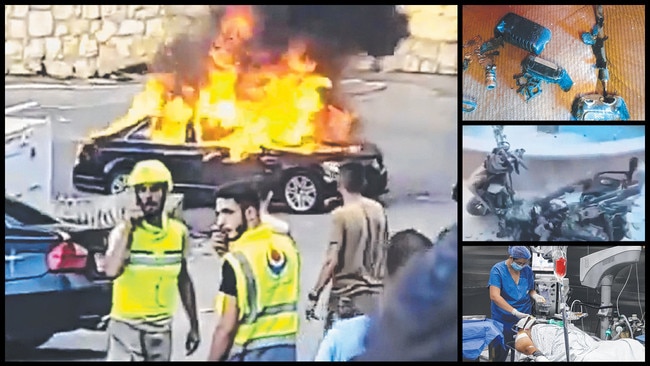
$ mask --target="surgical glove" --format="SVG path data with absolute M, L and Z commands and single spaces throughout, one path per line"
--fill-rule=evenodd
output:
M 535 318 L 531 316 L 524 318 L 520 319 L 518 323 L 517 324 L 517 328 L 521 329 L 528 330 L 535 324 L 536 318 Z
M 544 297 L 538 294 L 534 294 L 532 297 L 535 302 L 538 303 L 545 303 L 546 301 Z
M 523 318 L 527 317 L 530 315 L 520 312 L 517 310 L 513 308 L 512 312 L 510 313 L 514 316 L 515 316 L 520 319 Z

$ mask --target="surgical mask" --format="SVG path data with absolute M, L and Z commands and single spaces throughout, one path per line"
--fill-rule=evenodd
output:
M 522 266 L 516 263 L 517 262 L 512 262 L 511 265 L 512 268 L 517 271 L 521 271 L 524 267 L 525 266 Z

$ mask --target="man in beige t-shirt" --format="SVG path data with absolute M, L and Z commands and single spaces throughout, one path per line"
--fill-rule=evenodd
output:
M 383 288 L 383 280 L 385 272 L 385 255 L 388 238 L 387 219 L 383 206 L 378 202 L 363 196 L 361 192 L 365 183 L 364 166 L 353 162 L 340 166 L 340 178 L 338 182 L 338 189 L 343 199 L 343 205 L 332 212 L 333 224 L 325 260 L 316 284 L 308 296 L 310 303 L 307 312 L 307 317 L 315 317 L 314 310 L 322 291 L 331 279 L 332 285 L 328 307 L 328 313 L 324 330 L 329 329 L 336 318 L 344 318 L 369 313 L 378 301 Z

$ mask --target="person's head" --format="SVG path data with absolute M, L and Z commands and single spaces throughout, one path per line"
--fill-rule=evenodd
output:
M 338 191 L 343 194 L 343 193 L 360 194 L 365 186 L 365 168 L 359 163 L 353 161 L 340 165 L 339 170 Z
M 394 278 L 399 269 L 403 267 L 411 258 L 433 247 L 432 241 L 419 232 L 413 229 L 407 229 L 396 233 L 391 237 L 389 245 L 387 249 L 386 258 L 386 269 L 388 278 Z
M 173 185 L 171 173 L 163 163 L 157 160 L 144 160 L 136 164 L 130 174 L 128 180 L 128 185 L 133 187 L 136 195 L 136 203 L 143 211 L 145 218 L 149 218 L 162 215 L 163 210 L 167 193 L 173 189 Z
M 510 265 L 514 270 L 519 271 L 525 267 L 532 256 L 530 250 L 525 246 L 508 246 L 508 252 L 509 256 L 508 260 L 510 263 Z
M 247 184 L 235 184 L 220 189 L 217 194 L 215 211 L 217 216 L 217 228 L 224 233 L 229 241 L 236 241 L 247 229 L 257 227 L 260 223 L 259 211 L 260 209 L 260 199 L 258 193 L 254 188 Z

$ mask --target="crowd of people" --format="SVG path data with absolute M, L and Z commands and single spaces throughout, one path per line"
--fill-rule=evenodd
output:
M 322 300 L 327 306 L 323 339 L 314 359 L 320 361 L 385 360 L 406 361 L 456 361 L 458 331 L 455 321 L 450 324 L 450 319 L 457 319 L 457 230 L 455 226 L 444 229 L 434 242 L 413 228 L 390 235 L 386 212 L 381 204 L 362 195 L 364 180 L 363 167 L 356 162 L 341 165 L 338 186 L 343 205 L 331 211 L 332 228 L 322 266 L 316 282 L 307 295 L 306 319 L 316 319 L 317 304 Z M 215 300 L 216 324 L 212 333 L 208 361 L 297 361 L 297 336 L 303 315 L 298 313 L 298 304 L 301 299 L 301 257 L 287 223 L 268 214 L 269 198 L 250 184 L 235 184 L 218 190 L 215 206 L 214 248 L 222 260 L 220 288 Z M 188 229 L 182 222 L 164 213 L 165 196 L 173 189 L 172 175 L 160 161 L 148 160 L 137 164 L 129 177 L 129 185 L 133 187 L 137 204 L 127 219 L 112 230 L 106 255 L 105 273 L 114 279 L 113 303 L 110 322 L 108 360 L 123 361 L 170 361 L 172 347 L 171 324 L 179 296 L 189 319 L 190 328 L 185 345 L 187 355 L 194 353 L 201 342 L 197 313 L 195 290 L 187 269 L 189 242 Z M 330 284 L 329 299 L 323 299 L 324 289 Z

